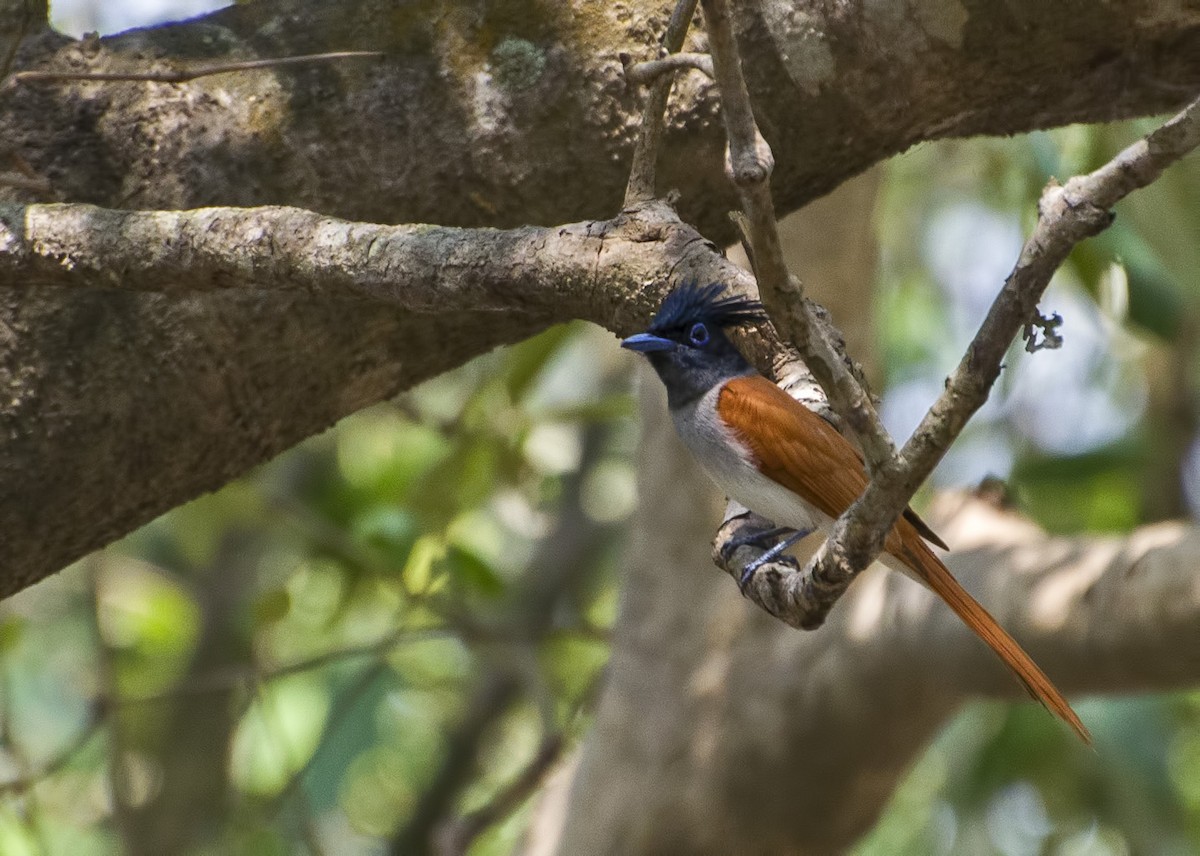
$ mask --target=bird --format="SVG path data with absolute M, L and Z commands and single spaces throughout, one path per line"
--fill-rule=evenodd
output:
M 791 533 L 747 567 L 739 583 L 743 591 L 757 569 L 803 537 L 817 531 L 827 534 L 834 520 L 858 498 L 869 483 L 865 467 L 857 449 L 826 419 L 798 402 L 756 370 L 726 335 L 727 329 L 768 320 L 761 302 L 727 290 L 724 285 L 687 282 L 668 292 L 646 331 L 622 339 L 621 347 L 644 354 L 666 388 L 668 408 L 678 434 L 700 466 L 728 497 L 776 524 L 767 536 Z M 882 563 L 921 582 L 948 605 L 968 627 L 992 649 L 1034 697 L 1090 745 L 1090 733 L 1057 687 L 982 605 L 964 589 L 926 541 L 948 550 L 946 544 L 908 507 L 885 538 Z

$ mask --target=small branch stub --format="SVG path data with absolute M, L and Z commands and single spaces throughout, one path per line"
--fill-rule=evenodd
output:
M 711 79 L 714 75 L 711 57 L 706 54 L 682 52 L 667 55 L 659 59 L 634 63 L 628 53 L 622 53 L 619 57 L 623 65 L 626 80 L 633 85 L 645 85 L 653 82 L 664 74 L 685 70 L 694 70 L 699 71 Z
M 728 178 L 737 186 L 744 187 L 758 185 L 768 181 L 773 171 L 775 163 L 771 148 L 755 126 L 754 130 L 753 147 L 740 151 L 735 156 L 727 145 L 725 155 L 725 171 Z

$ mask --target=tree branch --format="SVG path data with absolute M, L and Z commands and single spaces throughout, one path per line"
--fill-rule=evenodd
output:
M 328 298 L 366 298 L 421 313 L 446 312 L 456 308 L 512 314 L 539 312 L 565 321 L 571 314 L 553 310 L 569 293 L 571 312 L 586 311 L 590 296 L 619 290 L 623 279 L 663 276 L 663 267 L 677 262 L 700 267 L 700 274 L 717 277 L 731 269 L 663 204 L 651 205 L 612 220 L 508 230 L 454 228 L 424 225 L 394 226 L 346 222 L 297 208 L 210 208 L 185 211 L 118 211 L 77 204 L 0 206 L 0 283 L 20 288 L 40 287 L 103 288 L 177 295 L 227 290 L 296 292 Z M 686 258 L 668 258 L 681 251 Z
M 627 79 L 636 84 L 644 84 L 655 81 L 665 74 L 683 70 L 696 70 L 711 78 L 714 74 L 711 56 L 707 54 L 685 52 L 670 54 L 660 59 L 631 64 L 626 64 L 625 72 Z M 627 55 L 623 55 L 621 59 L 626 60 Z
M 624 198 L 625 207 L 656 198 L 656 163 L 659 153 L 664 126 L 664 114 L 674 78 L 673 74 L 661 75 L 661 69 L 659 75 L 654 77 L 642 111 L 642 118 Z M 678 56 L 697 6 L 697 0 L 678 0 L 663 38 L 663 45 L 668 54 L 667 58 L 656 61 L 674 67 Z M 630 68 L 626 60 L 627 54 L 622 53 L 621 58 L 626 71 L 627 79 L 634 83 L 644 82 L 633 74 L 638 67 Z M 646 79 L 653 76 L 641 75 Z
M 912 496 L 989 393 L 1000 370 L 1001 360 L 1018 329 L 1036 314 L 1036 304 L 1054 272 L 1076 243 L 1102 230 L 1112 221 L 1107 209 L 1126 194 L 1155 180 L 1162 170 L 1200 143 L 1199 101 L 1093 174 L 1071 180 L 1064 190 L 1052 185 L 1043 196 L 1039 224 L 971 346 L 943 394 L 900 454 L 896 455 L 862 388 L 828 348 L 815 348 L 808 307 L 783 263 L 769 187 L 773 158 L 754 121 L 729 20 L 727 0 L 706 0 L 704 5 L 729 140 L 727 169 L 742 197 L 759 286 L 774 318 L 777 300 L 789 297 L 784 326 L 833 403 L 857 434 L 875 475 L 863 496 L 837 521 L 827 542 L 803 570 L 784 560 L 764 569 L 752 580 L 748 593 L 763 609 L 797 627 L 817 628 L 853 579 L 881 551 L 884 538 Z M 762 528 L 763 521 L 737 517 L 718 530 L 713 558 L 736 579 L 757 551 L 747 549 L 743 556 L 725 556 L 724 545 L 748 528 Z
M 219 485 L 348 413 L 500 344 L 518 341 L 554 323 L 582 317 L 625 335 L 644 324 L 669 286 L 686 278 L 749 284 L 749 275 L 727 261 L 664 203 L 646 203 L 611 220 L 506 231 L 354 224 L 291 208 L 209 209 L 180 212 L 123 212 L 80 205 L 10 206 L 0 209 L 0 299 L 7 326 L 0 325 L 0 356 L 15 390 L 0 408 L 0 424 L 8 437 L 0 456 L 0 530 L 8 533 L 0 596 L 12 593 L 172 507 Z M 269 340 L 304 342 L 324 354 L 320 375 L 293 349 L 264 347 Z M 41 296 L 70 292 L 71 312 L 89 310 L 73 324 Z M 148 311 L 164 333 L 146 341 L 128 338 Z M 93 407 L 80 405 L 89 390 L 109 383 L 114 393 Z M 148 412 L 127 402 L 146 397 L 172 401 L 172 407 Z M 70 355 L 65 364 L 38 364 L 39 347 Z M 747 342 L 769 370 L 769 342 L 757 336 Z M 226 321 L 214 329 L 196 320 L 209 314 Z M 339 381 L 326 390 L 325 372 Z M 76 527 L 64 538 L 63 520 Z
M 1167 691 L 1195 685 L 1200 679 L 1200 662 L 1177 653 L 1200 650 L 1200 604 L 1193 570 L 1200 561 L 1200 528 L 1176 521 L 1145 525 L 1121 536 L 1087 535 L 1066 537 L 1049 535 L 1020 514 L 963 491 L 938 494 L 929 514 L 959 549 L 946 558 L 955 575 L 972 582 L 1004 625 L 1029 649 L 1065 692 L 1075 695 Z M 891 639 L 900 657 L 908 654 L 926 660 L 929 669 L 944 676 L 961 694 L 1020 699 L 1020 692 L 1002 668 L 996 668 L 988 648 L 969 641 L 970 634 L 948 610 L 925 607 L 933 599 L 915 591 L 921 602 L 894 629 Z M 961 637 L 962 644 L 930 642 Z
M 100 731 L 105 723 L 105 719 L 101 704 L 93 704 L 89 709 L 88 716 L 73 738 L 69 741 L 50 758 L 42 763 L 36 771 L 23 772 L 17 777 L 0 782 L 0 796 L 22 793 L 51 778 L 65 768 L 78 757 Z M 12 754 L 14 748 L 9 744 L 6 749 Z M 5 744 L 11 743 L 6 734 Z
M 1128 194 L 1153 182 L 1163 170 L 1200 145 L 1200 98 L 1176 116 L 1093 172 L 1070 179 L 1063 187 L 1052 181 L 1042 194 L 1037 225 L 958 367 L 947 381 L 945 389 L 898 455 L 898 466 L 877 476 L 857 502 L 836 522 L 830 540 L 843 543 L 847 560 L 855 566 L 864 567 L 879 550 L 888 529 L 977 409 L 982 406 L 1000 372 L 1004 355 L 1024 324 L 1036 313 L 1037 304 L 1054 274 L 1076 244 L 1108 227 L 1114 216 L 1109 209 Z
M 566 744 L 565 736 L 555 733 L 544 738 L 535 754 L 515 778 L 501 789 L 487 804 L 456 819 L 445 827 L 439 835 L 438 848 L 439 856 L 465 856 L 474 840 L 491 826 L 511 814 L 540 787 L 547 774 L 558 761 Z
M 188 21 L 78 43 L 39 29 L 26 38 L 13 70 L 55 69 L 120 74 L 152 58 L 203 57 L 206 62 L 240 61 L 261 55 L 265 39 L 272 53 L 306 54 L 347 49 L 384 51 L 389 61 L 283 68 L 274 73 L 202 78 L 173 93 L 150 87 L 16 87 L 0 104 L 0 147 L 27 151 L 39 174 L 52 177 L 60 197 L 119 207 L 124 197 L 140 208 L 179 209 L 211 204 L 256 205 L 283 201 L 357 220 L 505 226 L 590 219 L 620 208 L 640 109 L 638 94 L 621 84 L 619 53 L 656 60 L 666 2 L 646 0 L 589 8 L 584 15 L 490 16 L 486 4 L 446 18 L 400 16 L 377 0 L 286 0 L 280 4 L 238 5 Z M 877 162 L 924 139 L 1001 133 L 1177 109 L 1185 93 L 1200 86 L 1200 34 L 1185 13 L 1164 14 L 1159 0 L 1119 0 L 1093 10 L 1084 33 L 1068 5 L 1042 4 L 1015 18 L 1002 6 L 983 5 L 940 25 L 946 10 L 934 0 L 914 0 L 909 16 L 871 8 L 849 16 L 832 7 L 770 0 L 733 9 L 760 120 L 780 164 L 773 183 L 780 212 L 793 210 Z M 682 215 L 721 242 L 733 237 L 725 216 L 735 196 L 721 174 L 722 130 L 713 120 L 716 89 L 697 74 L 679 78 L 659 162 L 658 186 L 683 190 Z
M 184 211 L 121 211 L 80 204 L 0 205 L 0 285 L 24 291 L 36 288 L 109 289 L 177 296 L 225 291 L 295 293 L 330 299 L 363 298 L 417 313 L 447 313 L 455 310 L 493 312 L 496 318 L 533 315 L 551 323 L 577 318 L 597 321 L 620 334 L 647 319 L 669 284 L 686 278 L 749 284 L 748 276 L 681 220 L 667 203 L 650 201 L 608 220 L 507 230 L 353 223 L 291 207 L 209 208 Z M 655 284 L 653 292 L 626 296 L 630 281 Z
M 478 682 L 466 707 L 465 715 L 448 737 L 444 756 L 435 773 L 434 779 L 421 795 L 413 815 L 391 841 L 389 852 L 395 856 L 430 853 L 431 838 L 447 809 L 456 799 L 473 774 L 478 750 L 488 729 L 505 714 L 518 697 L 520 681 L 517 675 L 507 669 L 489 672 Z
M 704 0 L 703 4 L 728 140 L 726 172 L 737 188 L 742 204 L 760 292 L 772 319 L 780 321 L 783 338 L 792 342 L 827 394 L 832 405 L 856 437 L 873 471 L 883 466 L 894 457 L 894 445 L 875 412 L 868 395 L 847 367 L 845 356 L 837 353 L 818 327 L 798 279 L 790 275 L 784 262 L 770 186 L 775 159 L 768 144 L 759 132 L 743 75 L 737 43 L 734 37 L 728 0 Z
M 428 787 L 423 791 L 411 816 L 391 841 L 389 852 L 401 856 L 430 853 L 439 842 L 444 850 L 464 849 L 486 826 L 504 815 L 514 802 L 524 797 L 561 751 L 561 735 L 547 733 L 540 750 L 524 774 L 479 812 L 446 824 L 446 818 L 471 775 L 486 732 L 517 702 L 525 677 L 513 663 L 496 662 L 475 684 L 465 715 L 448 738 L 446 751 Z M 604 447 L 611 427 L 597 422 L 584 431 L 581 467 L 564 479 L 560 514 L 552 533 L 543 540 L 519 584 L 510 593 L 506 626 L 522 652 L 531 653 L 551 629 L 556 609 L 566 595 L 592 572 L 612 529 L 589 518 L 581 503 L 586 472 Z

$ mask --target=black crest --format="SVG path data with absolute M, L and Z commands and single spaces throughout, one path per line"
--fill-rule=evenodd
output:
M 681 285 L 667 294 L 648 331 L 657 334 L 688 327 L 698 321 L 722 328 L 747 323 L 754 323 L 766 320 L 766 314 L 760 302 L 739 294 L 726 294 L 726 285 L 719 283 L 703 285 L 692 282 Z

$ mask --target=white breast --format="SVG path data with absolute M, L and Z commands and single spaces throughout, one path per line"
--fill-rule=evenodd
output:
M 755 466 L 751 452 L 721 421 L 716 413 L 720 385 L 690 404 L 672 411 L 672 417 L 679 435 L 701 466 L 726 495 L 778 525 L 800 530 L 828 529 L 833 520 L 783 486 L 761 474 Z

